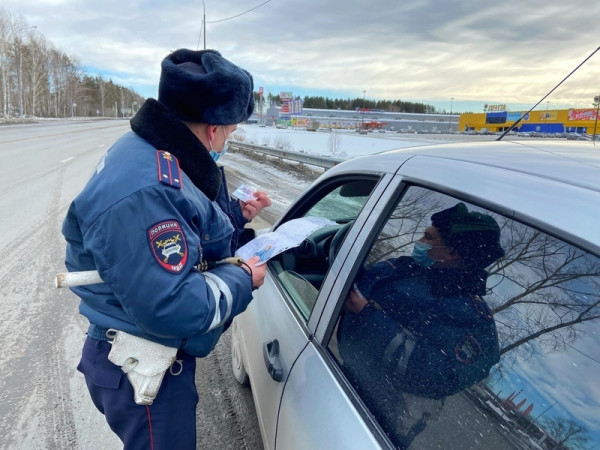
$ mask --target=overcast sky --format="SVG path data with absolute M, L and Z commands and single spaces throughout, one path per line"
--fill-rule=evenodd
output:
M 529 109 L 600 45 L 597 29 L 600 12 L 600 2 L 537 0 L 474 1 L 470 0 L 413 0 L 406 2 L 395 0 L 364 1 L 344 0 L 230 0 L 226 1 L 204 0 L 206 15 L 206 47 L 219 50 L 224 56 L 253 74 L 256 87 L 263 86 L 265 94 L 289 91 L 298 96 L 317 95 L 340 98 L 396 99 L 423 102 L 448 111 L 482 111 L 484 104 L 506 104 L 509 110 Z M 28 24 L 37 26 L 36 31 L 69 56 L 76 57 L 87 71 L 102 74 L 135 90 L 145 97 L 156 97 L 162 57 L 178 48 L 202 49 L 204 45 L 202 34 L 203 2 L 198 0 L 2 0 L 2 7 L 14 15 L 22 15 Z M 593 97 L 600 92 L 600 56 L 599 52 L 537 108 L 592 107 Z

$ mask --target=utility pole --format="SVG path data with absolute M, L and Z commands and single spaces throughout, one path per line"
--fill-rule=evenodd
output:
M 204 0 L 203 1 L 203 26 L 202 24 L 203 32 L 203 42 L 204 50 L 206 50 L 206 24 L 205 5 Z
M 594 99 L 594 106 L 596 106 L 596 114 L 594 128 L 593 138 L 593 142 L 595 143 L 596 137 L 597 124 L 598 120 L 598 115 L 600 107 L 600 96 L 595 96 Z
M 366 90 L 363 90 L 363 95 L 361 117 L 361 131 L 364 125 L 364 115 L 365 111 L 364 110 L 365 98 Z
M 448 130 L 450 130 L 451 126 L 452 116 L 453 106 L 453 102 L 454 98 L 451 98 L 450 114 Z
M 524 431 L 527 432 L 532 425 L 544 414 L 558 403 L 558 400 L 557 400 L 540 413 L 537 417 L 533 419 L 525 429 Z

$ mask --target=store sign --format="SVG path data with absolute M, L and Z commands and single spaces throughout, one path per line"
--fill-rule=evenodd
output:
M 488 112 L 502 112 L 507 111 L 506 105 L 505 104 L 502 104 L 498 105 L 484 105 L 484 109 Z
M 596 110 L 592 109 L 581 109 L 577 110 L 573 109 L 568 111 L 568 120 L 572 121 L 577 120 L 596 120 Z

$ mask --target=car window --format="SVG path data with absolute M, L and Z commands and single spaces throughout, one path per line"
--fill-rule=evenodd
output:
M 419 187 L 409 188 L 378 233 L 355 277 L 347 282 L 346 294 L 339 300 L 343 305 L 328 348 L 353 389 L 394 444 L 401 448 L 586 448 L 593 443 L 589 437 L 600 429 L 597 374 L 600 368 L 598 327 L 600 314 L 600 258 L 527 225 L 464 201 Z
M 307 203 L 301 206 L 288 220 L 303 217 L 318 217 L 330 220 L 332 224 L 319 229 L 313 233 L 298 247 L 288 250 L 268 261 L 269 267 L 275 272 L 277 281 L 305 320 L 308 320 L 317 298 L 321 286 L 329 268 L 330 263 L 345 234 L 365 204 L 378 180 L 374 178 L 364 179 L 346 177 L 337 181 L 329 182 L 323 187 L 313 189 L 318 194 L 312 196 Z
M 356 180 L 345 183 L 337 187 L 329 192 L 312 206 L 304 216 L 314 216 L 326 218 L 341 223 L 345 223 L 349 221 L 354 220 L 366 202 L 374 186 L 374 182 L 370 180 L 364 181 L 360 181 Z

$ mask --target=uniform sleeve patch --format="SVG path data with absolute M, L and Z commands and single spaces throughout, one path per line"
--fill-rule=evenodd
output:
M 161 267 L 171 273 L 180 273 L 185 267 L 188 257 L 188 250 L 186 240 L 180 225 L 177 220 L 168 220 L 156 224 L 150 227 L 147 232 L 149 243 L 154 257 Z
M 481 344 L 471 335 L 468 335 L 463 337 L 460 341 L 456 343 L 455 348 L 455 353 L 456 359 L 460 362 L 464 364 L 471 364 L 479 358 L 483 353 Z
M 478 295 L 470 295 L 470 299 L 477 315 L 482 318 L 487 319 L 492 319 L 492 315 L 490 310 L 488 306 L 484 300 Z
M 158 178 L 161 183 L 180 189 L 182 188 L 182 183 L 181 172 L 177 158 L 169 152 L 161 150 L 158 150 L 156 154 L 158 170 Z

